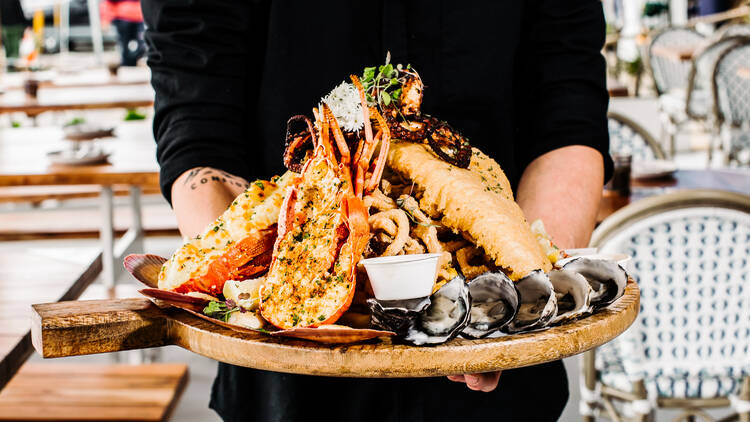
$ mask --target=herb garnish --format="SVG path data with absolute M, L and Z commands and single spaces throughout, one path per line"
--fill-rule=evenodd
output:
M 400 74 L 404 67 L 400 64 L 394 65 L 390 63 L 390 53 L 387 54 L 385 64 L 377 67 L 366 67 L 362 75 L 361 80 L 366 96 L 367 101 L 371 106 L 378 105 L 382 107 L 391 105 L 391 102 L 398 103 L 401 95 L 403 81 Z M 411 66 L 407 64 L 405 69 L 410 70 Z
M 212 301 L 203 309 L 203 313 L 208 316 L 227 322 L 231 314 L 240 310 L 240 307 L 233 303 L 229 304 L 235 306 L 229 307 L 226 302 Z

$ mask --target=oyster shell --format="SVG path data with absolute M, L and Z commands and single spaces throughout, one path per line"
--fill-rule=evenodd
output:
M 400 336 L 404 336 L 419 315 L 423 311 L 429 306 L 431 302 L 429 297 L 413 299 L 384 301 L 373 298 L 368 299 L 367 302 L 371 312 L 371 322 L 373 326 L 386 330 L 395 332 Z
M 581 257 L 572 260 L 565 264 L 562 269 L 576 272 L 583 276 L 588 282 L 593 290 L 591 294 L 591 304 L 595 310 L 604 307 L 610 304 L 623 295 L 628 278 L 626 271 L 617 263 L 610 260 Z
M 592 308 L 590 301 L 592 290 L 585 277 L 578 273 L 568 270 L 552 270 L 547 274 L 553 286 L 557 303 L 557 315 L 552 319 L 551 324 L 559 324 L 582 316 L 591 312 Z
M 461 332 L 462 336 L 473 339 L 486 337 L 498 331 L 510 322 L 515 316 L 518 310 L 519 302 L 519 295 L 513 282 L 503 272 L 487 272 L 476 277 L 468 283 L 471 298 L 470 319 L 468 324 Z
M 518 311 L 514 319 L 504 328 L 508 332 L 513 333 L 532 330 L 542 328 L 547 326 L 555 315 L 557 311 L 557 305 L 553 287 L 547 275 L 542 270 L 537 270 L 532 272 L 515 283 L 515 285 L 518 291 L 520 300 Z
M 404 337 L 405 341 L 415 345 L 433 345 L 443 343 L 455 337 L 466 325 L 469 321 L 470 316 L 471 300 L 468 284 L 464 281 L 463 277 L 457 276 L 443 286 L 430 297 L 430 304 L 415 319 Z

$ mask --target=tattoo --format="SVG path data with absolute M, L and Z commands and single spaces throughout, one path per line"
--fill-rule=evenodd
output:
M 223 171 L 206 167 L 198 167 L 189 171 L 185 179 L 184 185 L 190 184 L 191 190 L 195 190 L 200 185 L 206 184 L 210 182 L 217 182 L 232 185 L 246 189 L 249 187 L 249 183 L 240 178 Z
M 185 185 L 186 185 L 198 174 L 206 167 L 196 167 L 189 172 L 185 179 L 184 184 Z

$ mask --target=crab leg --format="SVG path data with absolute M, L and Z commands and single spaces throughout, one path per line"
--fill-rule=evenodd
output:
M 319 139 L 318 145 L 324 149 L 324 154 L 334 167 L 338 165 L 338 164 L 333 151 L 333 147 L 330 142 L 328 121 L 326 118 L 324 111 L 319 112 L 315 107 L 313 111 L 319 131 Z
M 365 137 L 363 151 L 359 158 L 355 163 L 356 169 L 355 194 L 361 199 L 364 185 L 365 174 L 368 166 L 369 156 L 372 153 L 367 154 L 374 143 L 372 127 L 370 121 L 370 111 L 365 96 L 364 90 L 357 76 L 355 75 L 350 75 L 352 82 L 357 89 L 359 93 L 363 113 Z
M 378 185 L 384 169 L 390 145 L 390 132 L 386 123 L 383 117 L 377 110 L 373 110 L 375 116 L 382 130 L 382 136 L 380 145 L 380 149 L 376 165 L 373 171 L 370 179 L 365 186 L 364 191 L 365 195 L 373 191 Z
M 327 105 L 323 104 L 323 112 L 326 118 L 327 118 L 337 146 L 340 154 L 340 163 L 339 167 L 343 170 L 344 176 L 347 180 L 349 184 L 349 191 L 353 190 L 350 165 L 350 152 L 343 134 L 337 122 L 330 109 Z

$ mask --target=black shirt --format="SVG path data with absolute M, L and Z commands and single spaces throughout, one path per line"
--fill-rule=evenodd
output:
M 171 183 L 183 172 L 196 166 L 211 166 L 251 180 L 281 173 L 285 122 L 293 114 L 307 114 L 337 84 L 366 67 L 382 64 L 388 50 L 394 63 L 410 64 L 419 71 L 426 86 L 422 111 L 447 121 L 467 136 L 473 144 L 497 160 L 515 187 L 525 167 L 535 158 L 558 147 L 577 144 L 590 146 L 603 153 L 607 177 L 611 172 L 606 117 L 608 97 L 605 85 L 605 65 L 600 52 L 604 39 L 604 18 L 599 0 L 416 1 L 396 0 L 345 1 L 143 0 L 153 86 L 156 91 L 154 128 L 163 194 L 170 200 Z M 476 393 L 445 379 L 409 380 L 346 380 L 283 375 L 220 365 L 211 404 L 227 420 L 271 420 L 310 419 L 314 413 L 359 419 L 372 416 L 380 420 L 440 420 L 458 409 L 508 417 L 548 409 L 547 419 L 556 419 L 567 397 L 567 384 L 560 362 L 528 369 L 505 372 L 495 393 Z

